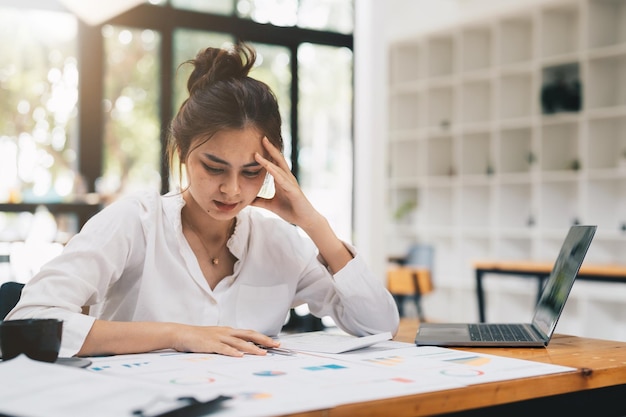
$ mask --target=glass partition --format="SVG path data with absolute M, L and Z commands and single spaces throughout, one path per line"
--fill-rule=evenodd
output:
M 351 240 L 353 167 L 352 120 L 353 82 L 352 78 L 353 52 L 347 48 L 302 44 L 298 50 L 299 78 L 299 179 L 301 186 L 316 208 L 326 216 L 341 238 Z
M 105 50 L 104 93 L 103 107 L 104 115 L 104 137 L 103 174 L 97 185 L 97 191 L 103 196 L 123 194 L 134 190 L 150 188 L 159 190 L 161 185 L 160 170 L 160 155 L 161 151 L 159 107 L 160 89 L 160 67 L 159 63 L 160 43 L 160 34 L 152 30 L 144 29 L 134 29 L 109 25 L 105 25 L 102 30 Z
M 255 48 L 257 55 L 257 61 L 255 67 L 251 71 L 250 76 L 268 84 L 276 96 L 278 101 L 282 122 L 282 134 L 284 142 L 284 154 L 289 164 L 291 161 L 291 126 L 290 122 L 291 102 L 291 96 L 290 96 L 292 77 L 290 63 L 292 58 L 288 48 L 281 46 L 255 43 L 251 45 Z
M 32 201 L 50 201 L 55 202 L 70 198 L 76 187 L 81 185 L 77 167 L 77 122 L 78 76 L 76 52 L 77 20 L 71 15 L 66 13 L 36 10 L 11 9 L 3 7 L 0 13 L 0 42 L 2 49 L 0 56 L 0 147 L 0 202 L 18 203 Z

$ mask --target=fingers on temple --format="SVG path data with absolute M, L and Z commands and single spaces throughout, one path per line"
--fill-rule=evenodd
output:
M 283 169 L 289 171 L 289 168 L 283 154 L 271 143 L 267 137 L 263 137 L 263 142 L 264 146 L 272 158 L 274 163 Z

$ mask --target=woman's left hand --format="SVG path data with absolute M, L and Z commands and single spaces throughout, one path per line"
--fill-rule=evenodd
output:
M 270 210 L 288 222 L 296 225 L 306 230 L 311 224 L 318 220 L 319 214 L 306 197 L 300 187 L 295 177 L 291 172 L 286 160 L 280 151 L 275 147 L 271 143 L 265 136 L 262 142 L 273 162 L 263 157 L 260 153 L 255 154 L 255 159 L 271 174 L 274 179 L 275 187 L 275 196 L 269 199 L 257 197 L 252 205 Z
M 305 196 L 281 152 L 272 145 L 265 136 L 262 143 L 270 155 L 271 161 L 256 153 L 255 158 L 274 178 L 276 191 L 273 198 L 267 199 L 257 197 L 252 204 L 272 211 L 286 221 L 298 226 L 308 234 L 319 250 L 319 253 L 324 260 L 331 273 L 335 273 L 340 270 L 352 259 L 352 255 L 337 237 L 327 221 L 313 206 Z

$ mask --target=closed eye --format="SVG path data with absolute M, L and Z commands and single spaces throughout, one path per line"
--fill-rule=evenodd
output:
M 242 171 L 242 172 L 244 176 L 249 178 L 253 178 L 257 177 L 262 173 L 263 169 L 258 169 L 260 170 L 248 171 L 249 170 Z
M 218 168 L 210 166 L 202 162 L 202 165 L 205 170 L 211 174 L 220 174 L 224 172 L 224 169 L 222 168 Z

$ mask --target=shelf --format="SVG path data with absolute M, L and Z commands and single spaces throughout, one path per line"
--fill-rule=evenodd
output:
M 587 106 L 591 109 L 626 106 L 626 54 L 612 57 L 592 59 L 589 62 L 589 85 L 587 89 L 589 97 Z
M 461 155 L 461 165 L 460 174 L 463 176 L 474 175 L 478 174 L 483 176 L 493 174 L 494 169 L 491 148 L 492 150 L 491 133 L 487 132 L 485 133 L 467 134 L 462 136 Z
M 426 221 L 430 227 L 441 227 L 450 228 L 454 226 L 454 214 L 453 207 L 455 207 L 455 202 L 454 191 L 452 187 L 442 186 L 440 187 L 429 187 L 424 190 L 426 210 Z
M 417 221 L 416 217 L 418 212 L 419 196 L 418 189 L 407 187 L 408 188 L 398 187 L 394 192 L 390 199 L 391 212 L 390 213 L 393 223 L 398 226 L 406 227 L 416 223 Z
M 621 259 L 626 251 L 626 233 L 622 234 L 621 238 L 615 239 L 608 239 L 603 237 L 601 229 L 599 229 L 593 243 L 589 249 L 585 259 L 590 263 L 595 263 L 600 264 L 605 263 L 615 263 L 615 259 Z
M 529 128 L 520 128 L 516 129 L 505 129 L 500 132 L 500 149 L 497 167 L 498 172 L 505 173 L 525 173 L 529 172 L 533 162 L 536 157 L 532 147 L 532 130 Z
M 528 238 L 502 238 L 498 239 L 497 243 L 494 247 L 494 252 L 493 257 L 498 259 L 521 260 L 525 260 L 532 259 L 532 241 Z
M 425 93 L 414 91 L 409 91 L 402 93 L 398 93 L 391 97 L 389 120 L 390 120 L 390 128 L 394 131 L 411 131 L 425 126 L 426 101 Z
M 533 103 L 535 103 L 537 96 L 535 93 L 536 89 L 533 84 L 532 73 L 518 73 L 514 74 L 503 75 L 500 80 L 500 96 L 498 101 L 499 119 L 512 119 L 530 117 L 533 113 L 534 108 Z
M 393 84 L 398 84 L 416 81 L 424 77 L 423 66 L 423 62 L 426 62 L 423 58 L 423 48 L 417 43 L 410 43 L 396 46 L 391 52 L 391 80 Z
M 417 141 L 398 141 L 390 145 L 390 172 L 391 178 L 398 179 L 406 178 L 409 179 L 416 179 L 418 175 L 423 174 L 423 168 L 425 165 L 423 147 L 422 143 Z
M 626 185 L 626 13 L 626 0 L 539 0 L 505 14 L 484 17 L 393 44 L 390 49 L 388 176 L 389 211 L 397 210 L 405 201 L 419 198 L 419 205 L 405 219 L 388 221 L 389 248 L 411 239 L 432 243 L 446 256 L 437 260 L 438 277 L 461 287 L 472 277 L 470 262 L 478 258 L 534 259 L 554 261 L 568 228 L 575 223 L 599 224 L 588 260 L 621 263 L 626 262 Z
M 497 225 L 498 229 L 526 229 L 534 225 L 534 218 L 532 205 L 533 201 L 532 189 L 530 184 L 521 184 L 513 185 L 509 184 L 498 186 L 498 193 L 499 199 L 498 206 Z
M 547 57 L 556 56 L 578 51 L 580 48 L 579 41 L 580 27 L 580 14 L 578 9 L 576 3 L 564 5 L 560 7 L 548 8 L 542 11 L 541 16 L 542 32 L 541 36 L 542 56 Z
M 589 121 L 589 137 L 593 139 L 588 142 L 586 152 L 588 156 L 588 161 L 589 169 L 613 169 L 626 170 L 626 134 L 626 116 L 621 117 L 610 117 L 598 119 L 593 119 Z
M 491 207 L 492 207 L 492 188 L 488 185 L 471 185 L 461 188 L 460 215 L 460 223 L 463 228 L 489 228 L 493 219 Z
M 492 89 L 490 80 L 482 81 L 478 81 L 464 82 L 462 86 L 462 122 L 466 124 L 479 123 L 488 121 L 492 119 Z
M 462 31 L 462 71 L 467 72 L 488 68 L 492 66 L 492 32 L 490 27 L 476 27 L 474 28 L 467 28 Z
M 565 230 L 577 222 L 582 221 L 579 206 L 579 185 L 577 181 L 556 181 L 542 183 L 540 187 L 540 212 L 537 221 L 538 228 Z
M 533 41 L 534 37 L 534 26 L 532 16 L 508 17 L 502 20 L 500 24 L 501 40 L 499 43 L 500 47 L 500 64 L 504 65 L 517 64 L 521 62 L 526 62 L 531 61 L 534 55 Z
M 428 50 L 429 54 L 428 61 L 428 76 L 435 77 L 451 75 L 455 70 L 455 44 L 452 36 L 442 36 L 429 39 L 428 44 Z
M 578 142 L 579 134 L 579 124 L 571 122 L 566 122 L 557 124 L 547 124 L 542 127 L 541 132 L 541 151 L 539 157 L 541 170 L 545 172 L 556 171 L 565 171 L 569 170 L 576 171 L 582 168 L 580 159 Z
M 622 228 L 626 228 L 626 179 L 615 179 L 611 180 L 593 180 L 589 182 L 588 189 L 588 196 L 586 206 L 587 215 L 585 221 L 593 224 L 597 224 L 599 229 L 609 232 L 622 232 Z
M 626 16 L 626 2 L 619 0 L 591 0 L 588 5 L 589 20 L 588 45 L 591 48 L 597 48 L 618 45 L 626 43 L 626 32 L 625 28 Z
M 428 109 L 428 123 L 430 127 L 436 127 L 444 131 L 454 125 L 455 121 L 454 113 L 455 103 L 455 97 L 454 90 L 452 87 L 445 86 L 433 88 L 429 91 L 428 100 L 429 98 Z
M 427 166 L 427 170 L 426 174 L 429 176 L 452 176 L 456 174 L 456 166 L 453 153 L 453 140 L 452 136 L 437 136 L 429 139 L 427 145 L 428 150 L 427 157 L 427 161 L 425 161 L 425 166 Z

